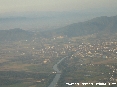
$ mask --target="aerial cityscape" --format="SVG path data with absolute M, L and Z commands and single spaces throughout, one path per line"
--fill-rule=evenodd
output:
M 0 87 L 117 87 L 117 14 L 116 7 L 117 1 L 115 0 L 101 0 L 97 1 L 91 0 L 84 1 L 76 0 L 66 0 L 62 1 L 52 0 L 42 0 L 44 1 L 36 0 L 33 1 L 29 0 L 14 1 L 12 0 L 7 1 L 3 0 L 5 1 L 0 1 L 0 44 Z

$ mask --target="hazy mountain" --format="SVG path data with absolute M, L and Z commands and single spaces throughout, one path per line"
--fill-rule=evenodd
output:
M 100 13 L 96 12 L 92 13 L 91 11 L 78 11 L 62 12 L 54 12 L 48 11 L 50 12 L 34 12 L 18 13 L 13 13 L 9 14 L 11 13 L 4 15 L 6 14 L 2 15 L 0 13 L 0 30 L 19 28 L 27 30 L 41 30 L 41 31 L 54 29 L 69 25 L 70 24 L 78 22 L 83 22 L 90 19 L 101 16 L 105 15 L 109 16 L 113 15 L 113 12 L 104 12 L 104 11 Z
M 6 30 L 0 30 L 0 40 L 2 41 L 6 41 L 4 40 L 9 41 L 23 40 L 31 39 L 33 35 L 33 33 L 28 31 L 23 30 L 18 28 L 14 29 Z
M 109 33 L 107 32 L 116 33 L 117 31 L 117 16 L 110 17 L 104 16 L 100 17 L 98 17 L 84 22 L 74 23 L 70 25 L 54 30 L 50 30 L 42 32 L 37 32 L 37 37 L 42 37 L 40 36 L 48 37 L 52 37 L 52 36 L 57 34 L 58 35 L 67 35 L 69 37 L 79 36 L 91 34 L 98 33 L 98 32 Z M 34 33 L 32 32 L 31 32 L 24 30 L 18 28 L 18 29 L 1 30 L 0 31 L 0 39 L 1 41 L 6 40 L 24 40 L 33 38 Z M 24 19 L 28 20 L 25 18 L 20 19 L 22 18 L 18 19 L 21 20 L 19 19 L 24 20 Z M 7 21 L 9 20 L 13 20 L 13 19 L 6 19 Z M 14 22 L 15 21 L 18 21 L 16 20 L 14 18 Z M 0 20 L 2 20 L 1 18 Z M 5 22 L 5 19 L 4 20 Z
M 117 16 L 108 17 L 106 16 L 101 16 L 103 17 L 98 17 L 85 22 L 75 23 L 72 24 L 58 29 L 53 31 L 54 32 L 56 32 L 58 34 L 62 34 L 66 35 L 70 37 L 75 36 L 85 35 L 90 34 L 101 32 L 113 32 L 111 33 L 116 32 L 117 32 Z

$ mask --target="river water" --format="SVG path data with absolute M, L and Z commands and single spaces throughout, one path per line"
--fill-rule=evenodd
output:
M 68 57 L 65 57 L 63 58 L 60 60 L 58 60 L 60 61 L 56 63 L 53 67 L 54 71 L 58 74 L 56 74 L 53 80 L 48 87 L 55 87 L 57 83 L 60 78 L 61 74 L 61 71 L 57 68 L 59 67 L 57 67 L 59 63 L 60 63 L 66 58 Z

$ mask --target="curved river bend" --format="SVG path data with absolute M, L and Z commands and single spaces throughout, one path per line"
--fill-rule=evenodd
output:
M 48 87 L 55 87 L 57 83 L 60 78 L 61 74 L 61 71 L 57 68 L 59 67 L 57 67 L 59 63 L 60 63 L 66 58 L 68 57 L 66 57 L 62 58 L 61 60 L 58 60 L 60 61 L 56 63 L 53 67 L 53 68 L 56 72 L 57 73 L 54 78 L 53 80 Z

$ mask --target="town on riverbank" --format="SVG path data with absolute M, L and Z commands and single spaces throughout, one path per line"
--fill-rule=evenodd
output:
M 117 83 L 117 16 L 109 17 L 104 17 L 99 17 L 85 22 L 77 23 L 72 24 L 65 27 L 53 30 L 43 31 L 34 30 L 30 31 L 19 29 L 19 28 L 7 30 L 0 30 L 0 87 L 48 87 L 53 80 L 56 76 L 58 74 L 60 74 L 59 78 L 60 77 L 54 86 L 57 87 L 67 87 L 69 86 L 65 83 L 80 83 L 78 84 L 85 83 Z M 108 85 L 103 86 L 105 87 L 116 87 L 116 85 L 114 84 L 110 84 Z M 89 84 L 85 86 L 88 87 L 100 87 L 97 85 L 93 86 Z M 74 84 L 70 86 L 72 87 L 76 87 L 79 85 L 75 84 Z M 56 65 L 56 70 L 54 69 L 53 65 Z M 63 60 L 61 59 L 65 57 L 67 57 Z M 60 73 L 56 72 L 60 70 Z M 83 85 L 80 85 L 80 87 L 83 87 Z
M 64 83 L 72 82 L 76 83 L 87 82 L 95 82 L 93 83 L 100 82 L 117 82 L 117 77 L 116 79 L 117 73 L 117 38 L 116 40 L 117 34 L 111 35 L 112 36 L 106 35 L 104 36 L 106 37 L 100 38 L 96 33 L 92 35 L 76 37 L 69 38 L 65 36 L 55 36 L 51 38 L 39 38 L 35 37 L 31 40 L 9 41 L 1 42 L 0 47 L 1 48 L 0 55 L 0 84 L 3 87 L 8 87 L 8 85 L 10 85 L 9 87 L 17 86 L 27 86 L 34 87 L 39 86 L 44 87 L 50 84 L 56 74 L 52 67 L 55 64 L 62 58 L 66 56 L 68 56 L 68 58 L 67 58 L 61 62 L 58 66 L 58 68 L 62 71 L 60 79 L 56 87 L 66 87 L 68 86 Z M 71 86 L 76 87 L 76 85 Z

